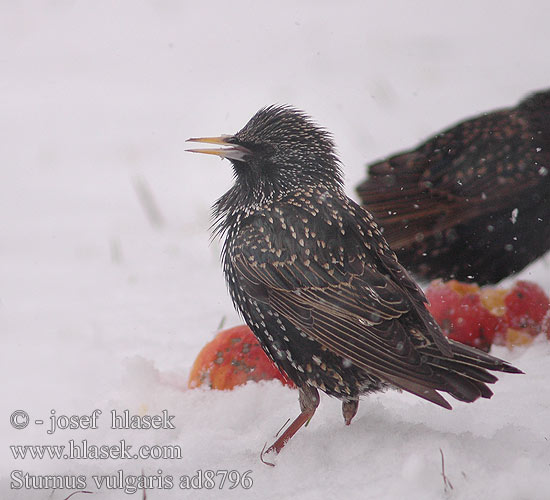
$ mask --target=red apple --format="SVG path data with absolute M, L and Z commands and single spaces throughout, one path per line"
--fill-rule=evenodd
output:
M 205 345 L 197 357 L 191 370 L 188 384 L 189 388 L 204 386 L 219 390 L 232 389 L 236 386 L 252 381 L 279 379 L 283 385 L 295 386 L 273 363 L 264 352 L 251 330 L 245 325 L 241 325 L 219 332 L 213 340 Z
M 467 284 L 452 280 L 445 283 L 438 279 L 430 284 L 426 291 L 426 296 L 430 302 L 429 309 L 445 334 L 450 338 L 488 351 L 492 343 L 510 346 L 530 344 L 534 337 L 542 331 L 550 331 L 550 299 L 538 285 L 525 281 L 517 281 L 511 290 L 500 288 L 480 287 L 474 284 Z M 550 340 L 550 333 L 546 334 Z

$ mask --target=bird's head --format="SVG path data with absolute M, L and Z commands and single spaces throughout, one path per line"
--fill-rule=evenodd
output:
M 191 149 L 190 152 L 212 154 L 230 160 L 234 168 L 236 185 L 250 193 L 256 200 L 274 195 L 294 192 L 299 189 L 310 186 L 322 186 L 341 187 L 342 177 L 332 139 L 329 133 L 317 125 L 304 113 L 289 106 L 269 106 L 258 111 L 240 131 L 233 135 L 226 135 L 218 137 L 192 138 L 187 141 L 216 144 L 224 147 L 216 149 Z

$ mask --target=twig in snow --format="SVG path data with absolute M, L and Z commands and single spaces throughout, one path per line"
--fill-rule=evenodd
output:
M 278 431 L 279 432 L 277 432 L 275 437 L 278 437 L 281 432 L 287 425 L 290 420 L 290 418 L 288 418 L 286 422 L 283 425 Z
M 83 493 L 86 494 L 93 494 L 93 492 L 92 491 L 80 490 L 81 491 L 76 491 L 72 493 L 67 497 L 66 496 L 65 500 L 68 500 L 73 496 L 77 494 Z
M 147 496 L 145 486 L 145 479 L 143 482 L 142 496 L 142 500 L 147 500 Z M 142 468 L 142 478 L 144 478 L 144 472 Z
M 146 180 L 140 177 L 135 177 L 133 180 L 133 184 L 138 198 L 152 226 L 156 228 L 161 228 L 164 224 L 164 220 L 156 203 L 151 189 Z
M 111 261 L 116 264 L 120 264 L 122 261 L 122 255 L 120 245 L 118 239 L 114 238 L 113 237 L 110 241 L 110 251 Z
M 448 489 L 453 490 L 453 488 L 452 484 L 448 478 L 445 473 L 445 468 L 444 455 L 442 450 L 441 448 L 439 449 L 441 456 L 441 463 L 442 471 L 441 473 L 443 478 L 444 486 L 444 490 L 446 494 L 450 490 Z

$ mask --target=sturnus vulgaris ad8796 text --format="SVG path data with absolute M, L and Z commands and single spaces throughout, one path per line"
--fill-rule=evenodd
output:
M 340 167 L 330 134 L 313 123 L 304 113 L 287 106 L 271 106 L 261 110 L 235 135 L 188 139 L 192 141 L 222 145 L 217 149 L 195 149 L 189 151 L 212 154 L 229 159 L 234 169 L 236 183 L 213 205 L 215 233 L 225 238 L 223 249 L 223 267 L 232 300 L 270 358 L 298 386 L 301 413 L 268 450 L 278 452 L 300 427 L 312 417 L 319 403 L 318 389 L 341 400 L 345 422 L 349 424 L 356 413 L 360 395 L 389 388 L 402 389 L 445 408 L 452 408 L 439 392 L 447 393 L 460 401 L 471 402 L 481 397 L 488 398 L 493 394 L 487 385 L 498 380 L 489 371 L 519 373 L 515 367 L 483 352 L 446 339 L 427 309 L 425 296 L 400 264 L 376 225 L 371 214 L 345 195 Z
M 416 148 L 368 166 L 369 178 L 358 187 L 358 192 L 367 209 L 371 211 L 384 230 L 385 237 L 403 265 L 420 278 L 472 280 L 480 284 L 494 283 L 522 269 L 550 249 L 550 89 L 530 96 L 515 107 L 484 114 L 465 121 L 438 134 Z

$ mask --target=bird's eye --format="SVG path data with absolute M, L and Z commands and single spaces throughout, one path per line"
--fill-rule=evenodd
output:
M 235 136 L 230 136 L 225 139 L 226 144 L 234 144 L 240 146 L 247 149 L 252 152 L 257 153 L 262 150 L 262 146 L 255 142 L 251 141 L 244 140 Z

